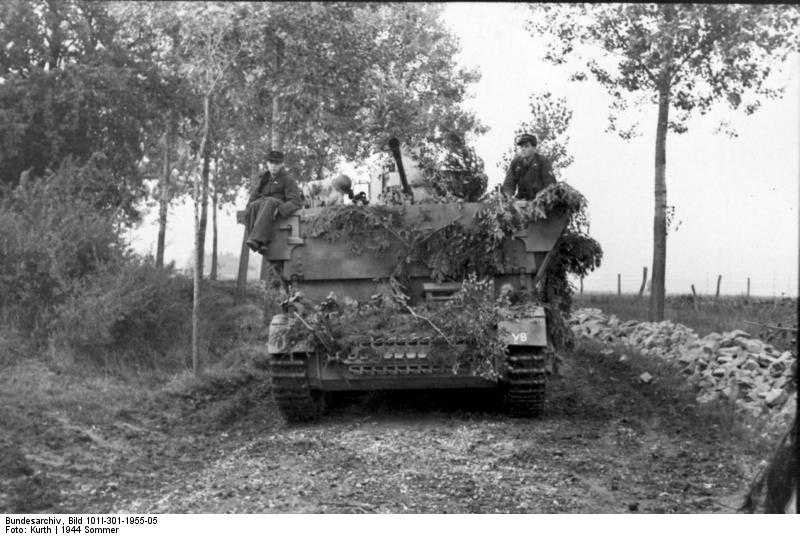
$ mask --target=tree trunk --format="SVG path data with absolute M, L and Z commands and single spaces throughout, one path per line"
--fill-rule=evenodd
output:
M 164 139 L 164 148 L 163 165 L 160 188 L 158 228 L 157 246 L 155 262 L 157 267 L 161 268 L 164 264 L 165 237 L 168 209 L 170 198 L 170 186 L 171 164 L 170 157 L 174 131 L 174 115 L 171 111 L 168 116 Z
M 205 140 L 203 156 L 202 177 L 201 203 L 199 235 L 200 245 L 200 250 L 203 255 L 200 259 L 200 277 L 204 272 L 204 248 L 207 228 L 208 212 L 209 185 L 210 163 L 210 148 L 212 143 L 207 132 L 210 132 L 210 117 L 204 126 L 204 134 Z
M 50 32 L 48 47 L 47 71 L 55 71 L 58 67 L 60 59 L 62 46 L 62 38 L 61 23 L 64 19 L 59 9 L 60 3 L 54 0 L 47 0 L 48 10 L 45 16 Z
M 282 67 L 283 62 L 285 43 L 275 35 L 274 41 L 275 47 L 275 72 L 276 74 L 272 88 L 271 133 L 271 146 L 273 150 L 281 150 L 282 140 L 280 125 L 280 106 L 279 99 L 280 87 L 277 76 Z
M 274 150 L 281 150 L 282 146 L 282 134 L 280 124 L 281 120 L 280 101 L 279 97 L 280 89 L 278 78 L 283 63 L 285 44 L 281 38 L 274 36 L 275 54 L 275 75 L 272 90 L 272 97 L 271 122 L 270 126 L 271 130 L 271 148 Z M 261 279 L 267 268 L 268 260 L 262 256 L 261 261 Z
M 200 213 L 201 195 L 201 177 L 195 175 L 194 186 L 194 212 L 195 234 L 194 240 L 195 250 L 194 263 L 193 286 L 192 331 L 192 359 L 193 371 L 195 375 L 203 375 L 203 366 L 199 352 L 199 310 L 200 290 L 204 242 L 201 239 L 201 217 Z M 208 169 L 207 158 L 207 150 L 209 131 L 210 94 L 204 97 L 204 118 L 202 139 L 199 153 L 203 159 L 203 176 L 207 187 Z
M 666 184 L 665 180 L 666 158 L 666 141 L 669 107 L 669 87 L 665 85 L 659 89 L 659 98 L 655 153 L 655 165 L 654 198 L 655 204 L 653 230 L 653 258 L 651 283 L 652 287 L 649 306 L 649 316 L 651 321 L 660 321 L 664 319 L 665 281 L 666 251 Z
M 248 268 L 249 262 L 250 250 L 246 243 L 248 236 L 247 228 L 244 224 L 243 236 L 241 245 L 237 278 L 237 288 L 236 297 L 237 303 L 241 302 L 245 295 Z M 259 180 L 257 176 L 257 168 L 254 161 L 252 167 L 248 194 L 251 194 L 257 187 Z
M 217 222 L 218 194 L 218 161 L 216 157 L 215 159 L 214 178 L 212 188 L 212 250 L 211 255 L 210 280 L 215 281 L 218 279 L 218 228 Z

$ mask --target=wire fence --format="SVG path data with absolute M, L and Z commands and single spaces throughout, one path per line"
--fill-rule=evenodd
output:
M 679 294 L 711 296 L 794 297 L 798 296 L 798 280 L 790 277 L 733 275 L 709 272 L 695 276 L 679 275 L 671 275 L 668 270 L 665 283 L 667 294 Z M 639 273 L 627 272 L 612 273 L 608 271 L 590 274 L 584 278 L 573 278 L 572 282 L 579 293 L 596 293 L 641 294 L 646 295 L 650 293 L 651 280 L 648 267 L 643 267 Z

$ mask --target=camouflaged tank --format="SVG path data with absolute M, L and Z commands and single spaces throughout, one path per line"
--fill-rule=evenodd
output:
M 293 314 L 277 314 L 270 320 L 268 348 L 275 401 L 288 421 L 314 420 L 323 411 L 327 393 L 340 391 L 467 388 L 496 390 L 502 397 L 507 411 L 514 416 L 534 416 L 542 412 L 544 401 L 549 353 L 544 310 L 541 306 L 529 306 L 524 315 L 502 320 L 495 330 L 508 350 L 505 358 L 495 361 L 496 381 L 444 366 L 438 360 L 430 337 L 402 337 L 388 332 L 377 338 L 372 334 L 353 346 L 350 355 L 334 359 L 303 345 L 289 345 L 286 335 L 292 322 L 298 321 Z M 389 277 L 397 261 L 391 254 L 355 256 L 345 242 L 309 237 L 304 227 L 322 208 L 302 210 L 279 222 L 279 230 L 264 255 L 284 280 L 311 301 L 321 301 L 333 292 L 337 297 L 368 300 Z M 507 239 L 503 245 L 511 270 L 494 278 L 496 294 L 505 284 L 519 289 L 532 287 L 547 264 L 556 242 L 566 227 L 568 218 L 564 216 L 539 222 Z M 433 230 L 457 221 L 468 227 L 481 207 L 481 203 L 407 204 L 402 213 L 406 223 Z M 415 264 L 410 271 L 409 294 L 412 302 L 445 300 L 461 286 L 457 283 L 437 284 L 430 279 L 427 267 Z M 465 343 L 456 339 L 456 345 Z

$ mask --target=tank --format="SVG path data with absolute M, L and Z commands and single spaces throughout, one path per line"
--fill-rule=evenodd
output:
M 445 367 L 435 359 L 436 348 L 429 337 L 402 338 L 391 332 L 357 341 L 349 355 L 333 360 L 306 346 L 288 344 L 286 335 L 296 318 L 290 314 L 277 314 L 270 320 L 268 348 L 275 401 L 285 418 L 291 422 L 315 419 L 323 413 L 327 394 L 344 391 L 411 389 L 490 389 L 499 394 L 506 411 L 511 415 L 523 417 L 537 416 L 542 412 L 545 398 L 549 353 L 544 307 L 528 306 L 526 316 L 503 319 L 495 328 L 498 337 L 506 348 L 506 357 L 494 361 L 496 380 Z M 392 254 L 354 256 L 345 243 L 310 237 L 304 229 L 308 221 L 324 208 L 301 209 L 278 223 L 278 231 L 264 255 L 284 281 L 312 301 L 323 300 L 330 294 L 360 300 L 369 299 L 389 277 L 397 262 Z M 502 287 L 531 288 L 543 273 L 556 244 L 568 222 L 568 215 L 541 221 L 506 239 L 503 245 L 511 270 L 494 278 L 495 293 Z M 482 203 L 406 204 L 402 210 L 403 219 L 421 229 L 437 229 L 457 221 L 469 226 Z M 407 291 L 412 303 L 445 300 L 460 287 L 460 283 L 435 283 L 424 265 L 413 265 L 410 270 Z

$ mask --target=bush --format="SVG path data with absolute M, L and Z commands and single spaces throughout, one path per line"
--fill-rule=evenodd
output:
M 169 269 L 156 267 L 150 261 L 131 258 L 125 263 L 107 265 L 82 280 L 74 289 L 74 294 L 56 309 L 55 339 L 60 347 L 66 347 L 74 353 L 104 366 L 128 364 L 135 368 L 143 366 L 150 368 L 175 369 L 183 366 L 188 347 L 192 296 L 191 280 L 182 276 L 177 276 Z
M 119 258 L 125 253 L 116 214 L 109 211 L 98 211 L 92 195 L 84 190 L 82 184 L 97 181 L 98 168 L 93 161 L 79 167 L 67 159 L 58 170 L 38 179 L 30 180 L 23 176 L 16 188 L 1 193 L 0 200 L 0 272 L 0 321 L 29 333 L 38 334 L 47 330 L 55 307 L 64 302 L 71 294 L 75 282 L 90 274 L 106 263 Z

